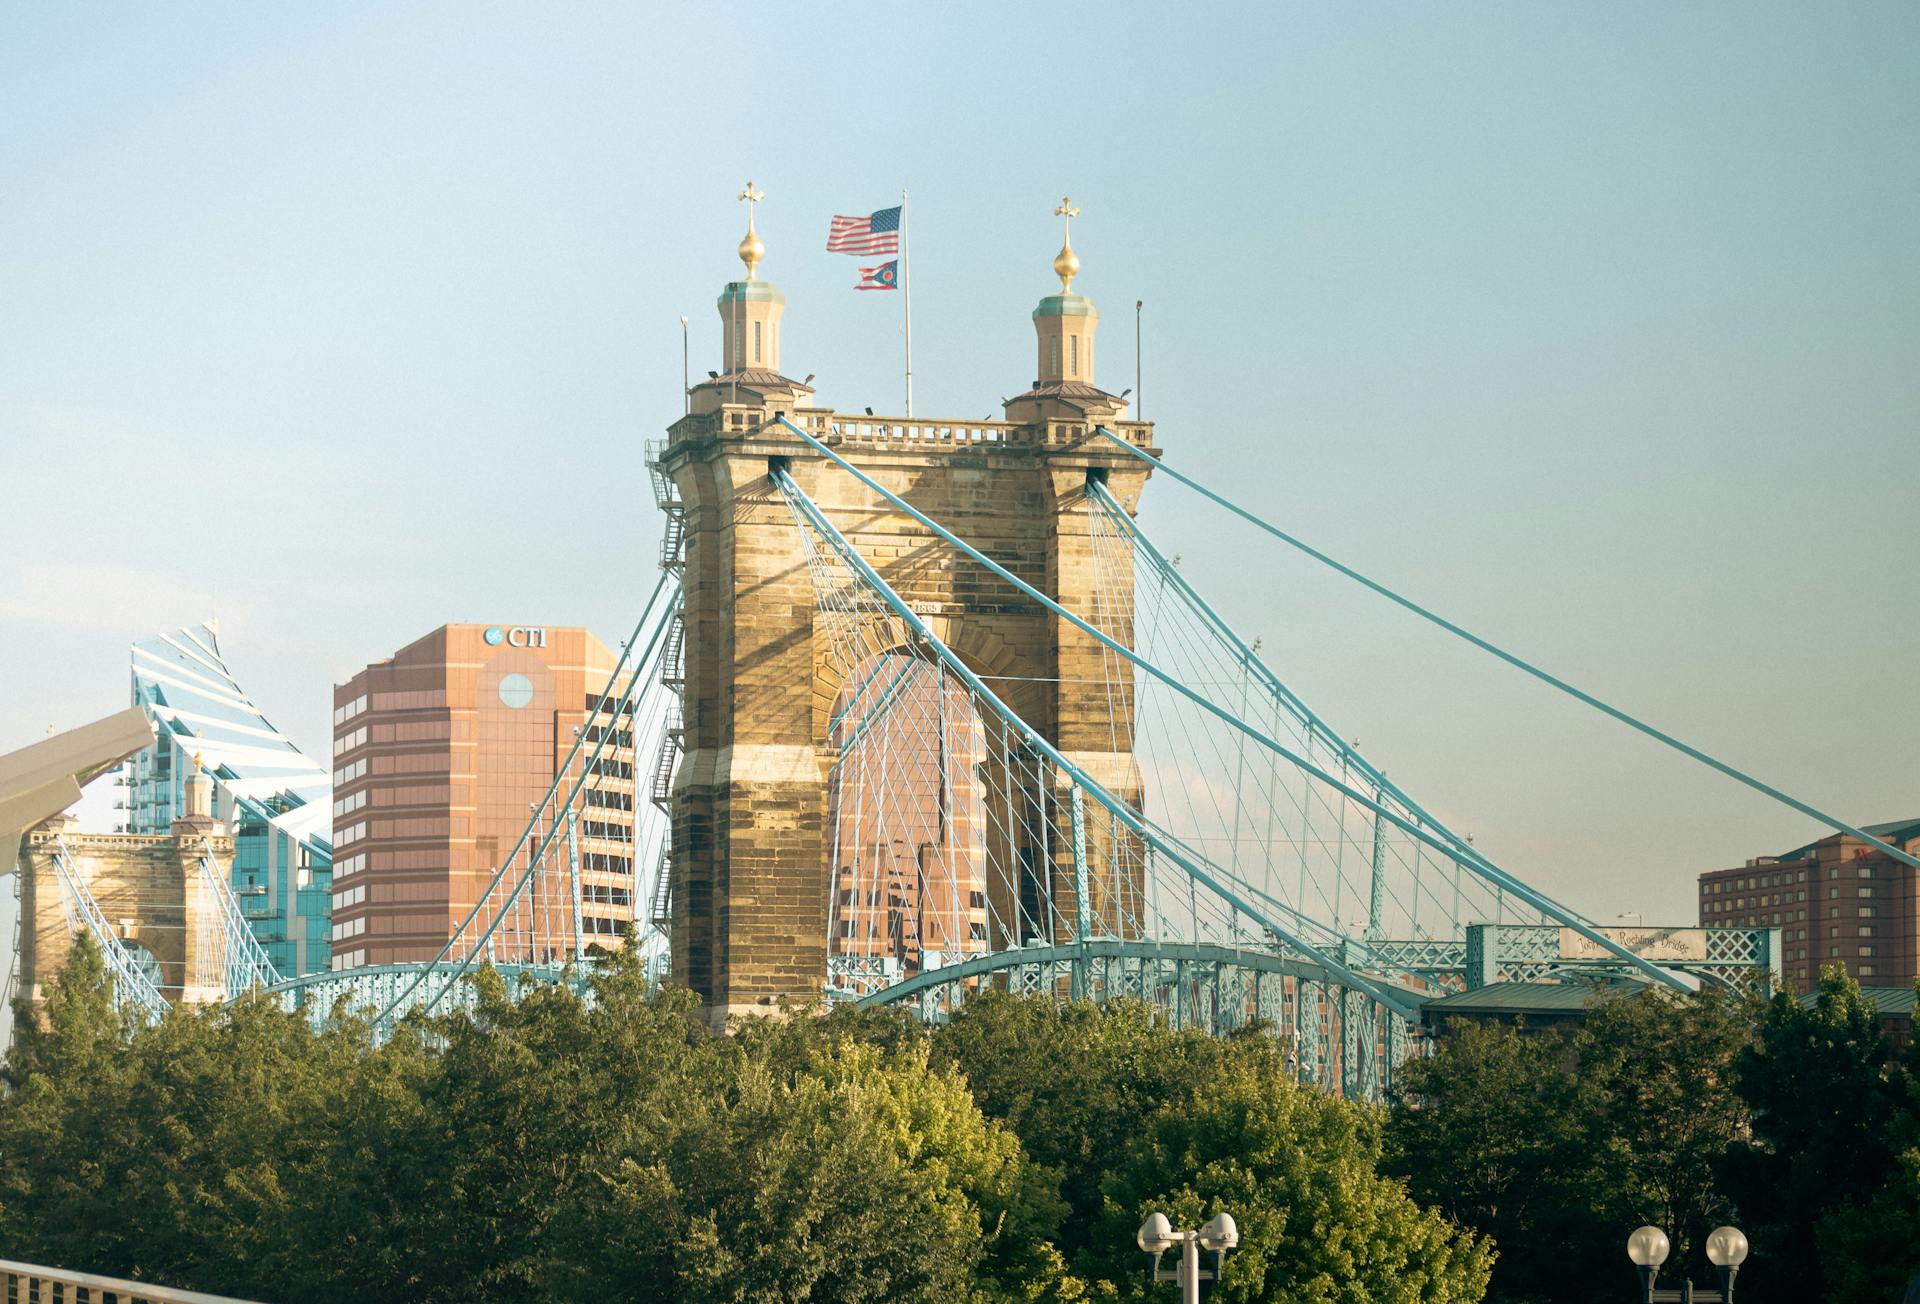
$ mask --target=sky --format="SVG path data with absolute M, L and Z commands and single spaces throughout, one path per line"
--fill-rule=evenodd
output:
M 651 586 L 659 531 L 641 453 L 680 412 L 681 314 L 687 314 L 695 376 L 720 363 L 716 294 L 738 271 L 742 185 L 758 184 L 766 276 L 785 290 L 784 367 L 846 411 L 901 409 L 900 301 L 852 291 L 858 260 L 822 252 L 829 216 L 910 200 L 916 413 L 979 419 L 1033 379 L 1032 305 L 1055 288 L 1056 204 L 1072 195 L 1082 291 L 1104 310 L 1099 381 L 1112 392 L 1135 384 L 1132 303 L 1141 300 L 1140 396 L 1168 463 L 1467 627 L 1787 790 L 1854 822 L 1920 816 L 1920 168 L 1920 8 L 1904 2 L 1817 6 L 1742 4 L 787 5 L 7 6 L 0 32 L 0 751 L 123 707 L 132 639 L 217 616 L 230 665 L 268 716 L 317 757 L 328 751 L 331 685 L 444 621 L 587 625 L 611 644 L 627 635 Z M 1807 843 L 1824 830 L 1536 684 L 1228 518 L 1164 476 L 1144 494 L 1141 523 L 1317 712 L 1495 859 L 1596 921 L 1694 922 L 1694 875 Z

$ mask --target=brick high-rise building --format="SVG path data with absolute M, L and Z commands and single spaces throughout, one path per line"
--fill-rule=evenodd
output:
M 334 688 L 333 968 L 432 960 L 482 895 L 494 871 L 512 851 L 582 730 L 592 739 L 612 723 L 599 698 L 615 663 L 612 652 L 582 628 L 457 624 L 442 626 Z M 582 931 L 609 944 L 635 915 L 632 836 L 634 792 L 631 739 L 617 734 L 610 758 L 593 779 L 579 840 Z
M 1822 967 L 1839 963 L 1866 988 L 1906 988 L 1920 971 L 1920 894 L 1916 894 L 1915 870 L 1852 836 L 1836 834 L 1791 851 L 1749 860 L 1744 867 L 1707 872 L 1699 876 L 1700 923 L 1705 927 L 1757 926 L 1782 928 L 1784 973 L 1799 991 L 1811 990 Z M 1869 826 L 1864 831 L 1905 851 L 1920 850 L 1920 818 Z

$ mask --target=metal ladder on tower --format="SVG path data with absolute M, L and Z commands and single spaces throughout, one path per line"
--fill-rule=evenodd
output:
M 685 689 L 685 643 L 686 631 L 682 613 L 676 610 L 671 617 L 661 662 L 660 683 L 678 693 Z
M 659 466 L 660 449 L 658 445 L 651 445 L 647 448 L 646 462 L 657 507 L 661 512 L 664 521 L 659 564 L 665 569 L 680 571 L 684 564 L 683 552 L 686 534 L 684 504 L 672 479 Z
M 661 746 L 655 762 L 649 793 L 651 801 L 664 813 L 671 816 L 672 784 L 682 744 L 683 729 L 680 705 L 676 702 L 669 706 L 664 724 Z
M 672 783 L 684 741 L 683 704 L 686 679 L 685 662 L 686 628 L 681 610 L 672 614 L 661 659 L 660 683 L 671 691 L 674 699 L 665 718 L 662 742 L 651 777 L 649 799 L 670 820 L 672 815 Z M 655 442 L 643 449 L 655 500 L 662 515 L 663 527 L 659 563 L 662 569 L 685 579 L 686 507 L 672 478 L 659 466 L 665 445 Z M 672 898 L 672 840 L 670 831 L 662 844 L 651 895 L 650 920 L 654 928 L 664 930 L 670 926 Z
M 659 859 L 652 898 L 650 919 L 653 926 L 663 931 L 669 928 L 671 920 L 671 848 L 669 843 L 662 846 Z

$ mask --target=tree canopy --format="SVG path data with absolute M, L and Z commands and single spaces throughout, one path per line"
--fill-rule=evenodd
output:
M 318 1034 L 265 998 L 173 1011 L 155 1027 L 137 1027 L 113 1012 L 98 955 L 83 943 L 49 999 L 44 1029 L 25 1015 L 0 1098 L 0 1239 L 10 1256 L 272 1301 L 403 1300 L 973 1301 L 1143 1299 L 1155 1292 L 1132 1234 L 1149 1207 L 1200 1220 L 1230 1206 L 1246 1236 L 1213 1297 L 1228 1300 L 1474 1301 L 1484 1285 L 1492 1251 L 1377 1173 L 1379 1114 L 1296 1086 L 1269 1037 L 1222 1041 L 1169 1030 L 1141 1006 L 1096 1007 L 988 996 L 935 1034 L 892 1012 L 856 1010 L 741 1023 L 729 1037 L 710 1032 L 683 991 L 650 991 L 637 962 L 616 956 L 592 977 L 586 999 L 562 985 L 511 1000 L 499 975 L 481 973 L 472 1010 L 404 1024 L 379 1045 L 363 1022 L 341 1018 Z
M 1500 1254 L 1486 1297 L 1501 1304 L 1581 1304 L 1625 1298 L 1635 1282 L 1623 1249 L 1628 1232 L 1646 1222 L 1663 1228 L 1674 1244 L 1663 1281 L 1715 1279 L 1703 1253 L 1707 1231 L 1731 1221 L 1747 1232 L 1753 1254 L 1739 1281 L 1739 1298 L 1754 1303 L 1896 1297 L 1920 1265 L 1920 1092 L 1912 1062 L 1890 1061 L 1876 1014 L 1852 979 L 1834 968 L 1809 1006 L 1784 993 L 1762 1004 L 1707 990 L 1686 998 L 1653 991 L 1595 999 L 1581 1028 L 1546 1032 L 1456 1024 L 1430 1057 L 1405 1065 L 1392 1094 L 1383 1167 L 1406 1181 L 1413 1198 L 1492 1238 Z
M 894 1011 L 847 1008 L 744 1021 L 717 1035 L 682 990 L 654 990 L 626 952 L 610 957 L 578 992 L 562 984 L 511 998 L 501 976 L 481 971 L 470 1010 L 404 1022 L 386 1040 L 344 1015 L 317 1032 L 267 998 L 175 1010 L 149 1028 L 115 1012 L 98 952 L 80 939 L 37 1024 L 23 1005 L 0 1081 L 0 1246 L 12 1257 L 272 1301 L 663 1299 L 764 1304 L 806 1301 L 1141 1301 L 1167 1297 L 1132 1238 L 1151 1210 L 1190 1228 L 1229 1210 L 1243 1234 L 1208 1299 L 1299 1304 L 1581 1304 L 1626 1298 L 1635 1283 L 1621 1247 L 1628 1230 L 1651 1221 L 1675 1242 L 1663 1280 L 1709 1282 L 1703 1237 L 1718 1222 L 1739 1222 L 1755 1247 L 1739 1290 L 1747 1301 L 1896 1298 L 1920 1263 L 1920 1062 L 1889 1059 L 1876 1014 L 1850 979 L 1830 972 L 1812 1003 L 1644 993 L 1595 1000 L 1581 1028 L 1547 1032 L 1457 1024 L 1402 1067 L 1386 1107 L 1341 1101 L 1295 1081 L 1284 1045 L 1265 1030 L 1225 1038 L 1172 1029 L 1144 1005 L 1068 1003 L 983 992 L 931 1030 Z

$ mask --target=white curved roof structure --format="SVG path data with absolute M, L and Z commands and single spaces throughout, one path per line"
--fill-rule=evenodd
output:
M 152 743 L 154 737 L 146 716 L 133 707 L 112 716 L 45 739 L 18 750 L 0 754 L 0 877 L 13 872 L 21 836 L 28 828 L 63 811 L 79 800 L 83 785 Z
M 211 621 L 133 643 L 131 663 L 134 700 L 151 717 L 159 734 L 172 737 L 237 804 L 251 806 L 292 839 L 331 852 L 331 775 L 268 721 L 230 672 L 220 651 L 216 624 Z M 174 813 L 149 800 L 129 809 L 130 832 L 163 832 L 169 827 Z

